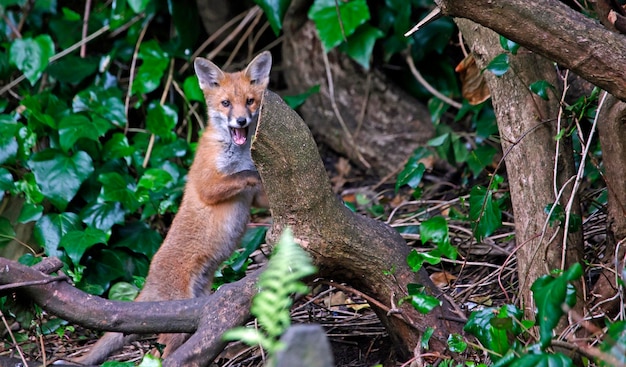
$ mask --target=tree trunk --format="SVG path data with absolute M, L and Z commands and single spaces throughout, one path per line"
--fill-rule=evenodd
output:
M 297 242 L 310 254 L 319 270 L 318 276 L 349 283 L 364 293 L 376 299 L 390 309 L 399 308 L 402 318 L 387 314 L 387 310 L 372 305 L 404 357 L 410 356 L 426 327 L 433 327 L 435 331 L 430 350 L 445 351 L 448 334 L 461 332 L 461 324 L 445 320 L 450 318 L 452 307 L 431 281 L 423 269 L 416 274 L 410 270 L 406 262 L 409 249 L 402 237 L 390 227 L 383 223 L 350 211 L 332 192 L 330 183 L 310 131 L 296 113 L 285 105 L 278 95 L 268 92 L 265 97 L 257 130 L 257 135 L 252 150 L 252 156 L 266 188 L 273 221 L 272 229 L 268 233 L 268 242 L 273 244 L 286 226 L 291 227 Z M 420 314 L 407 302 L 397 307 L 397 302 L 407 294 L 407 286 L 410 282 L 424 285 L 428 294 L 438 296 L 443 305 L 427 315 Z M 386 271 L 391 271 L 393 275 L 386 275 Z
M 604 259 L 608 259 L 607 270 L 603 271 L 593 289 L 592 293 L 598 300 L 593 303 L 597 305 L 599 301 L 614 299 L 601 305 L 602 310 L 608 314 L 613 315 L 618 312 L 621 301 L 619 297 L 613 297 L 618 290 L 617 280 L 624 266 L 624 258 L 626 254 L 626 247 L 624 243 L 626 239 L 626 179 L 626 140 L 626 103 L 620 101 L 613 97 L 609 96 L 600 112 L 598 130 L 603 156 L 603 162 L 605 169 L 604 175 L 608 192 L 606 249 L 604 253 Z
M 318 141 L 347 156 L 356 164 L 366 168 L 371 168 L 374 173 L 383 176 L 400 168 L 415 149 L 429 140 L 435 132 L 427 108 L 391 81 L 383 74 L 375 70 L 366 71 L 336 49 L 327 53 L 328 71 L 324 57 L 324 52 L 313 23 L 306 19 L 306 8 L 309 2 L 295 0 L 285 18 L 284 27 L 285 38 L 282 51 L 285 78 L 291 93 L 301 93 L 316 85 L 320 85 L 320 92 L 310 96 L 298 110 Z M 332 74 L 334 99 L 338 111 L 333 111 L 327 73 Z M 345 128 L 338 118 L 337 113 L 341 115 Z
M 535 308 L 530 287 L 533 281 L 555 269 L 562 269 L 582 260 L 582 231 L 570 234 L 566 246 L 563 248 L 563 233 L 559 227 L 547 227 L 544 234 L 543 229 L 548 217 L 543 208 L 557 200 L 565 208 L 571 194 L 572 183 L 566 183 L 575 173 L 571 144 L 566 137 L 561 138 L 558 153 L 554 137 L 558 134 L 557 123 L 560 95 L 559 81 L 552 63 L 538 55 L 521 48 L 516 55 L 510 55 L 510 66 L 508 72 L 499 78 L 487 70 L 484 74 L 490 88 L 505 160 L 515 221 L 520 300 L 527 316 L 534 315 Z M 457 23 L 472 50 L 478 66 L 482 69 L 502 51 L 497 33 L 467 20 L 458 19 Z M 528 85 L 539 80 L 546 80 L 556 87 L 556 93 L 551 93 L 547 102 L 529 90 Z M 573 213 L 580 214 L 579 202 L 575 199 Z M 555 197 L 564 185 L 563 195 L 560 201 Z M 555 158 L 558 158 L 557 178 L 554 177 Z M 577 289 L 582 290 L 582 284 L 578 284 Z M 579 308 L 583 302 L 577 302 Z

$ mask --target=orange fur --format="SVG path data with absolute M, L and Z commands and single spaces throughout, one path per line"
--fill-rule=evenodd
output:
M 268 51 L 256 57 L 245 70 L 234 73 L 224 73 L 210 61 L 199 58 L 194 64 L 207 104 L 208 124 L 200 140 L 194 161 L 190 169 L 183 199 L 178 212 L 164 241 L 152 260 L 145 285 L 136 301 L 155 301 L 191 298 L 209 294 L 215 270 L 232 253 L 242 236 L 249 219 L 250 206 L 253 200 L 262 201 L 260 180 L 250 156 L 250 144 L 253 137 L 262 97 L 268 83 L 272 57 Z M 101 363 L 111 352 L 122 347 L 125 342 L 123 334 L 110 332 L 105 334 L 94 346 L 89 354 L 76 361 L 85 364 Z M 166 346 L 162 357 L 167 357 L 187 339 L 186 334 L 161 334 L 158 341 Z

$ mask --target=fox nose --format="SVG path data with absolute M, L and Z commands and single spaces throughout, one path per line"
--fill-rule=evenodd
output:
M 243 126 L 247 123 L 247 119 L 244 117 L 238 117 L 236 120 L 236 121 L 238 125 Z

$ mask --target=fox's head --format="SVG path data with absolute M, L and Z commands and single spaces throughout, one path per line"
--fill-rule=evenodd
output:
M 200 85 L 205 97 L 211 128 L 221 130 L 220 134 L 226 140 L 228 136 L 231 142 L 238 146 L 243 146 L 249 139 L 257 119 L 262 97 L 268 85 L 272 59 L 271 54 L 267 50 L 254 58 L 244 70 L 233 73 L 226 73 L 209 60 L 202 58 L 195 58 L 194 66 Z

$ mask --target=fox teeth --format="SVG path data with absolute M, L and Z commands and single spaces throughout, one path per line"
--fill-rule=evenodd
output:
M 231 128 L 231 135 L 234 143 L 238 145 L 242 145 L 246 143 L 247 137 L 247 128 Z

